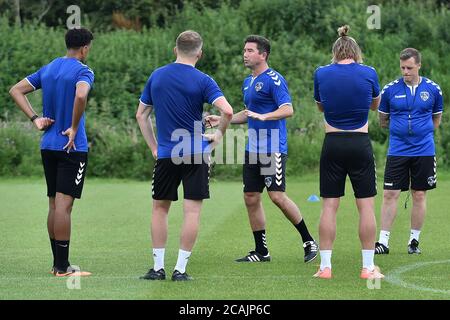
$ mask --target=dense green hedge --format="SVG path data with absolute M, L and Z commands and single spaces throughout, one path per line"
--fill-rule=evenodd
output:
M 88 133 L 91 144 L 90 174 L 98 176 L 149 178 L 152 170 L 152 160 L 139 133 L 134 117 L 140 93 L 150 73 L 157 67 L 174 60 L 172 51 L 177 34 L 186 29 L 198 30 L 204 38 L 204 57 L 197 67 L 215 78 L 236 111 L 242 110 L 241 82 L 249 72 L 242 65 L 242 43 L 245 36 L 252 33 L 263 34 L 272 40 L 271 66 L 283 74 L 288 81 L 296 112 L 288 122 L 290 137 L 289 174 L 300 174 L 317 169 L 322 139 L 322 115 L 316 110 L 312 96 L 312 77 L 316 67 L 329 63 L 331 47 L 336 37 L 337 26 L 351 24 L 351 34 L 357 39 L 364 53 L 364 63 L 376 67 L 381 86 L 400 76 L 398 54 L 405 46 L 417 47 L 423 54 L 422 74 L 441 84 L 446 102 L 450 92 L 450 9 L 438 5 L 438 1 L 381 1 L 381 30 L 368 30 L 366 25 L 368 1 L 290 0 L 245 0 L 232 6 L 224 5 L 216 9 L 185 6 L 181 12 L 166 20 L 165 28 L 144 29 L 140 32 L 124 30 L 95 33 L 95 40 L 88 63 L 94 69 L 96 77 L 94 88 L 91 93 L 87 113 Z M 38 161 L 30 150 L 36 150 L 37 133 L 13 122 L 23 121 L 23 116 L 14 105 L 8 94 L 9 87 L 54 58 L 64 54 L 63 29 L 26 24 L 21 28 L 13 27 L 7 17 L 0 17 L 0 121 L 5 122 L 0 127 L 0 156 L 1 174 L 18 175 L 34 174 L 39 171 L 32 166 Z M 436 134 L 439 165 L 450 166 L 450 130 L 445 130 L 450 122 L 448 113 L 444 113 L 443 126 Z M 370 114 L 370 133 L 377 155 L 378 162 L 383 163 L 386 147 L 387 131 L 379 129 L 375 112 Z M 217 166 L 215 171 L 218 176 L 240 175 L 239 166 Z M 40 92 L 30 95 L 30 102 L 40 110 Z M 28 158 L 33 159 L 33 164 L 24 164 Z

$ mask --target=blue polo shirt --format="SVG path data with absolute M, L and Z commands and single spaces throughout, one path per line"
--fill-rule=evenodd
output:
M 249 110 L 261 114 L 269 113 L 278 110 L 278 108 L 286 104 L 292 104 L 286 80 L 277 72 L 270 68 L 254 78 L 251 74 L 243 81 L 242 89 L 245 107 Z M 249 138 L 246 147 L 246 151 L 254 153 L 280 153 L 287 154 L 288 149 L 287 138 L 286 119 L 263 121 L 248 118 Z
M 441 87 L 431 80 L 422 76 L 419 85 L 412 87 L 407 85 L 402 77 L 388 84 L 383 88 L 379 112 L 389 115 L 390 120 L 389 131 L 390 129 L 388 156 L 435 156 L 434 131 L 432 116 L 443 112 L 443 99 Z
M 374 68 L 359 63 L 341 64 L 334 63 L 329 65 L 320 67 L 315 71 L 314 78 L 314 99 L 322 104 L 324 111 L 324 116 L 327 123 L 336 128 L 343 130 L 354 130 L 363 127 L 367 122 L 371 103 L 373 99 L 379 96 L 380 92 L 377 74 Z
M 155 112 L 157 132 L 158 152 L 158 158 L 174 158 L 192 154 L 210 153 L 209 142 L 201 136 L 206 131 L 202 121 L 203 106 L 205 102 L 211 104 L 224 95 L 214 80 L 209 76 L 190 65 L 178 63 L 171 63 L 154 71 L 149 78 L 140 98 L 141 103 L 147 106 L 153 106 Z
M 42 89 L 43 116 L 56 120 L 44 133 L 41 140 L 41 150 L 63 151 L 63 147 L 67 144 L 68 140 L 67 136 L 62 135 L 62 132 L 71 127 L 75 95 L 76 91 L 76 85 L 81 82 L 87 83 L 91 88 L 94 82 L 94 73 L 89 67 L 75 58 L 63 57 L 59 57 L 43 67 L 36 72 L 26 77 L 26 79 L 35 90 Z M 76 147 L 76 151 L 72 149 L 70 152 L 88 152 L 88 143 L 85 128 L 85 117 L 84 112 L 79 123 L 79 127 L 74 142 Z

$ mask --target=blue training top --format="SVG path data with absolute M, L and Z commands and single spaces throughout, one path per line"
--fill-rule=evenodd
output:
M 320 67 L 315 71 L 314 80 L 314 96 L 315 100 L 323 105 L 325 119 L 327 123 L 336 128 L 343 130 L 354 130 L 362 127 L 367 123 L 369 111 L 373 98 L 380 96 L 379 87 L 377 74 L 374 68 L 366 65 L 356 63 L 346 64 L 339 64 L 336 63 Z
M 149 78 L 140 98 L 140 102 L 145 105 L 154 107 L 156 120 L 158 149 L 158 158 L 174 158 L 192 154 L 210 153 L 209 142 L 201 136 L 206 131 L 202 122 L 203 104 L 207 103 L 211 104 L 224 95 L 214 80 L 209 76 L 190 65 L 178 63 L 171 63 L 155 70 Z
M 388 155 L 393 156 L 435 156 L 434 131 L 432 116 L 443 112 L 443 100 L 441 88 L 434 82 L 422 76 L 419 84 L 413 87 L 406 84 L 402 77 L 388 84 L 383 88 L 381 101 L 379 109 L 379 113 L 389 114 L 390 122 L 389 128 L 390 130 Z
M 242 88 L 244 99 L 244 104 L 248 110 L 261 114 L 269 113 L 278 110 L 278 108 L 286 104 L 292 104 L 286 80 L 277 72 L 270 68 L 254 78 L 250 75 L 244 80 Z M 288 147 L 287 142 L 287 138 L 286 119 L 262 121 L 248 118 L 249 138 L 245 150 L 254 153 L 280 153 L 287 154 Z
M 75 95 L 76 91 L 76 85 L 81 82 L 86 82 L 91 88 L 94 81 L 94 73 L 90 68 L 75 58 L 65 57 L 59 57 L 43 67 L 36 72 L 26 77 L 26 79 L 35 90 L 42 89 L 43 112 L 43 116 L 56 120 L 44 133 L 41 140 L 41 150 L 63 151 L 63 147 L 67 144 L 68 140 L 67 136 L 62 135 L 62 132 L 71 127 Z M 84 112 L 79 123 L 79 127 L 74 142 L 77 150 L 71 149 L 70 152 L 88 152 L 88 144 L 85 129 L 85 116 Z

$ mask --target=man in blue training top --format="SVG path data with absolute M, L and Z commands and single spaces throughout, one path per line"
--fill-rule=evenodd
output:
M 261 194 L 266 187 L 272 203 L 278 206 L 286 217 L 295 227 L 301 235 L 304 251 L 304 262 L 311 262 L 317 255 L 318 247 L 308 230 L 298 207 L 285 193 L 285 181 L 287 150 L 287 139 L 286 118 L 292 116 L 293 112 L 292 102 L 286 81 L 283 76 L 268 66 L 268 60 L 270 52 L 270 43 L 268 39 L 257 35 L 250 35 L 245 39 L 243 54 L 244 65 L 253 72 L 243 82 L 242 90 L 246 109 L 234 115 L 231 124 L 237 124 L 248 123 L 249 131 L 249 140 L 246 147 L 245 160 L 243 167 L 244 197 L 249 219 L 255 242 L 255 250 L 250 251 L 248 255 L 236 260 L 238 262 L 264 262 L 272 260 L 267 247 L 266 235 L 265 216 L 261 200 Z M 213 127 L 218 121 L 218 116 L 209 116 L 208 119 Z
M 75 197 L 79 200 L 82 192 L 88 159 L 88 144 L 85 129 L 85 119 L 84 112 L 86 107 L 88 94 L 94 82 L 94 72 L 83 63 L 86 59 L 90 50 L 93 37 L 92 33 L 85 28 L 68 30 L 65 36 L 67 51 L 66 56 L 57 58 L 37 71 L 19 82 L 11 88 L 10 93 L 17 105 L 27 116 L 38 130 L 44 131 L 41 141 L 41 153 L 47 186 L 47 195 L 49 199 L 49 210 L 47 224 L 53 256 L 53 264 L 52 273 L 59 277 L 72 275 L 87 276 L 90 272 L 82 272 L 72 267 L 69 262 L 69 246 L 71 231 L 71 213 Z M 31 92 L 42 88 L 43 116 L 38 116 L 27 99 L 26 95 Z
M 376 244 L 375 254 L 388 254 L 390 230 L 397 212 L 397 204 L 401 191 L 411 190 L 413 201 L 411 213 L 411 230 L 408 248 L 408 254 L 420 254 L 419 243 L 419 237 L 424 221 L 426 209 L 426 191 L 436 188 L 436 163 L 434 137 L 434 131 L 439 127 L 443 110 L 443 102 L 442 91 L 438 84 L 429 79 L 419 76 L 419 71 L 421 67 L 421 55 L 419 51 L 413 48 L 405 48 L 400 55 L 400 66 L 403 77 L 388 84 L 383 88 L 379 113 L 381 126 L 385 128 L 389 127 L 389 145 L 384 180 L 384 197 L 381 212 L 381 228 L 379 240 Z
M 198 232 L 202 201 L 209 198 L 210 153 L 213 146 L 219 142 L 230 122 L 233 111 L 217 84 L 212 78 L 196 69 L 195 65 L 201 57 L 203 41 L 200 35 L 194 31 L 185 31 L 178 36 L 174 50 L 176 61 L 153 71 L 142 93 L 136 116 L 143 136 L 156 161 L 154 169 L 152 188 L 153 203 L 151 232 L 153 249 L 154 266 L 140 279 L 153 280 L 162 280 L 166 278 L 164 267 L 164 258 L 167 239 L 167 224 L 168 214 L 172 201 L 178 200 L 177 189 L 182 181 L 184 191 L 184 221 L 181 233 L 180 246 L 177 263 L 172 275 L 172 280 L 177 281 L 193 280 L 186 272 L 186 266 L 196 240 Z M 202 117 L 204 103 L 209 103 L 218 108 L 222 115 L 218 129 L 214 134 L 206 135 Z M 154 108 L 157 131 L 157 140 L 155 137 L 150 117 Z

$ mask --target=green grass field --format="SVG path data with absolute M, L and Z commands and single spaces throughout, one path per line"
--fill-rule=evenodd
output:
M 242 196 L 242 184 L 238 182 L 224 182 L 214 181 L 211 185 L 211 199 L 205 202 L 199 237 L 187 270 L 196 280 L 188 283 L 175 283 L 171 281 L 151 282 L 138 279 L 152 264 L 149 230 L 151 201 L 149 182 L 87 179 L 82 200 L 75 202 L 73 213 L 71 251 L 71 263 L 94 273 L 91 277 L 81 279 L 81 289 L 68 290 L 66 280 L 50 276 L 51 254 L 46 229 L 47 199 L 44 179 L 0 179 L 0 299 L 240 299 L 244 300 L 267 299 L 450 299 L 449 204 L 450 177 L 440 177 L 437 189 L 428 194 L 428 213 L 421 238 L 422 255 L 409 256 L 406 247 L 409 236 L 409 208 L 405 211 L 403 206 L 406 194 L 402 194 L 400 209 L 391 236 L 391 255 L 376 257 L 376 262 L 388 278 L 381 282 L 379 289 L 369 289 L 366 282 L 358 278 L 361 265 L 361 257 L 357 226 L 358 217 L 351 189 L 347 182 L 347 197 L 342 200 L 338 216 L 338 231 L 332 259 L 334 279 L 328 281 L 311 278 L 318 266 L 319 258 L 310 264 L 303 264 L 303 253 L 297 232 L 264 194 L 264 202 L 267 219 L 267 238 L 273 262 L 261 264 L 239 264 L 232 261 L 254 247 Z M 288 179 L 288 195 L 299 205 L 311 232 L 318 238 L 320 203 L 306 202 L 309 195 L 318 193 L 318 180 L 314 177 Z M 169 219 L 169 239 L 166 251 L 166 270 L 170 274 L 176 262 L 182 215 L 180 201 L 173 204 Z M 377 197 L 376 209 L 378 222 L 382 194 Z

